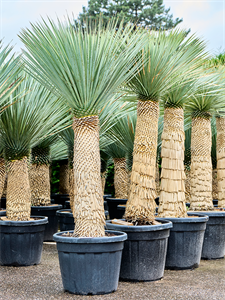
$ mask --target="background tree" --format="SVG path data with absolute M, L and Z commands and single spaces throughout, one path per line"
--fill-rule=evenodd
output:
M 131 21 L 145 27 L 148 26 L 149 28 L 158 30 L 161 28 L 167 30 L 175 27 L 184 20 L 177 18 L 173 21 L 173 16 L 170 12 L 170 8 L 166 9 L 163 4 L 163 0 L 115 0 L 111 1 L 107 0 L 88 0 L 88 7 L 83 7 L 83 12 L 79 14 L 78 18 L 78 22 L 84 23 L 87 18 L 94 20 L 98 19 L 101 14 L 105 23 L 106 22 L 115 15 L 120 21 L 123 19 L 125 23 Z

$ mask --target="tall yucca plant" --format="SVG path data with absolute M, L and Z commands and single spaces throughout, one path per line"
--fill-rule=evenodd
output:
M 191 205 L 190 209 L 195 210 L 208 210 L 213 209 L 212 198 L 212 171 L 211 148 L 212 143 L 211 124 L 211 116 L 217 112 L 215 111 L 223 111 L 225 106 L 222 94 L 223 90 L 219 83 L 217 74 L 205 74 L 207 75 L 202 77 L 195 83 L 196 87 L 196 90 L 189 99 L 188 103 L 186 105 L 187 112 L 190 113 L 192 121 L 191 142 L 191 176 L 190 199 Z
M 140 53 L 140 60 L 142 60 L 142 66 L 139 70 L 137 75 L 129 82 L 128 86 L 138 99 L 137 114 L 137 121 L 134 145 L 130 192 L 125 215 L 126 219 L 133 221 L 139 220 L 140 222 L 145 224 L 154 220 L 154 213 L 156 193 L 155 180 L 155 171 L 157 147 L 158 131 L 159 103 L 160 99 L 171 86 L 178 81 L 175 74 L 179 71 L 182 72 L 182 67 L 188 57 L 185 55 L 186 49 L 182 44 L 184 42 L 186 35 L 185 31 L 176 30 L 169 33 L 163 32 L 149 34 L 149 41 Z
M 49 25 L 44 21 L 36 25 L 32 24 L 32 31 L 26 30 L 21 33 L 21 38 L 29 52 L 24 52 L 30 67 L 39 79 L 44 78 L 44 83 L 50 88 L 54 87 L 59 94 L 64 96 L 73 113 L 74 145 L 74 153 L 75 211 L 75 225 L 74 236 L 96 237 L 105 235 L 104 227 L 105 223 L 100 173 L 99 136 L 99 114 L 104 105 L 108 103 L 120 85 L 131 78 L 138 66 L 133 60 L 143 45 L 145 33 L 138 30 L 133 31 L 133 27 L 128 25 L 124 27 L 122 22 L 118 28 L 117 23 L 114 19 L 104 28 L 101 22 L 95 25 L 87 24 L 86 28 L 73 26 L 70 21 L 66 23 L 55 23 L 49 19 Z
M 6 162 L 8 175 L 7 190 L 7 216 L 9 220 L 18 220 L 25 221 L 30 219 L 31 194 L 28 173 L 28 165 L 31 148 L 35 147 L 38 143 L 48 135 L 56 132 L 66 126 L 66 118 L 64 118 L 64 109 L 60 104 L 60 100 L 55 97 L 51 97 L 51 93 L 29 76 L 26 76 L 22 83 L 15 89 L 9 99 L 9 105 L 2 114 L 0 121 L 0 125 L 1 143 L 4 150 L 4 157 Z M 26 94 L 21 97 L 21 91 L 26 90 Z
M 184 142 L 185 138 L 184 125 L 184 105 L 193 90 L 194 84 L 194 80 L 200 76 L 200 68 L 207 54 L 205 50 L 205 43 L 193 35 L 183 43 L 179 50 L 185 54 L 185 55 L 178 56 L 178 64 L 181 64 L 181 69 L 183 72 L 177 72 L 178 81 L 174 80 L 175 82 L 162 97 L 162 102 L 164 110 L 164 125 L 163 132 L 161 137 L 162 141 L 161 150 L 162 163 L 161 168 L 161 182 L 160 203 L 158 212 L 160 217 L 186 217 L 185 190 L 184 154 Z
M 225 115 L 223 111 L 221 114 L 219 110 L 216 115 L 216 129 L 217 133 L 216 140 L 216 147 L 217 169 L 217 181 L 218 203 L 218 207 L 220 207 L 224 208 L 225 206 Z M 225 99 L 225 82 L 224 84 L 225 76 L 225 67 L 218 69 L 218 73 L 220 74 L 219 81 L 221 82 L 219 83 L 223 85 L 223 91 L 221 94 L 221 98 Z

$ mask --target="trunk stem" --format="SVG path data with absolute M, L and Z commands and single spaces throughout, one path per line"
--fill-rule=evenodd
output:
M 60 164 L 59 182 L 59 193 L 62 194 L 69 194 L 69 172 L 68 161 L 61 161 Z
M 220 207 L 224 208 L 225 206 L 225 118 L 216 118 L 217 134 L 217 174 L 218 190 L 217 188 L 218 194 L 218 207 Z
M 191 175 L 190 198 L 190 210 L 194 210 L 198 211 L 205 210 L 213 210 L 212 195 L 212 172 L 211 149 L 212 140 L 211 135 L 211 124 L 210 119 L 202 118 L 203 117 L 192 118 L 191 146 Z
M 5 161 L 4 158 L 0 158 L 0 198 L 2 197 L 5 183 L 6 177 L 5 165 Z
M 115 158 L 113 159 L 114 163 L 114 180 L 115 194 L 115 198 L 120 199 L 127 199 L 128 197 L 128 182 L 129 180 L 128 175 L 128 171 L 127 167 L 126 158 Z
M 126 206 L 125 217 L 127 221 L 146 223 L 151 222 L 155 219 L 154 215 L 155 211 L 156 186 L 155 185 L 155 172 L 157 148 L 158 132 L 159 103 L 152 101 L 143 101 L 139 100 L 137 108 L 137 118 L 133 154 L 133 160 L 130 188 L 127 205 Z
M 101 182 L 100 171 L 101 165 L 100 161 L 99 138 L 99 121 L 98 116 L 89 116 L 91 117 L 78 118 L 80 119 L 74 117 L 73 121 L 74 137 L 74 219 L 75 223 L 74 236 L 79 237 L 100 237 L 105 235 L 104 224 L 105 226 L 105 221 L 103 201 L 103 196 Z
M 6 213 L 9 220 L 16 221 L 26 221 L 30 220 L 31 204 L 31 196 L 28 171 L 28 166 L 27 157 L 25 157 L 21 160 L 16 160 L 8 162 L 7 163 L 8 178 L 7 187 L 7 194 Z
M 161 180 L 161 185 L 160 200 L 158 212 L 159 216 L 164 218 L 169 217 L 187 217 L 186 207 L 185 202 L 185 188 L 184 157 L 184 142 L 185 138 L 184 127 L 184 117 L 182 108 L 165 108 L 164 113 L 164 125 L 163 132 L 161 137 L 162 141 L 161 155 L 162 159 Z
M 30 169 L 29 172 L 30 183 L 31 193 L 31 202 L 33 206 L 46 206 L 51 205 L 50 192 L 50 188 L 49 165 L 43 164 L 32 164 Z

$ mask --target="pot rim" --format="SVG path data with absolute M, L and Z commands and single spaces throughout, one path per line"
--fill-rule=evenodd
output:
M 65 212 L 68 212 L 67 215 L 73 215 L 71 209 L 60 209 L 62 210 L 57 210 L 56 213 L 57 216 L 61 216 L 65 215 Z
M 168 229 L 172 228 L 173 226 L 172 222 L 169 220 L 161 220 L 165 224 L 155 225 L 148 225 L 134 226 L 130 226 L 114 224 L 111 223 L 112 220 L 106 220 L 106 224 L 110 224 L 114 226 L 120 230 L 123 231 L 123 230 L 127 232 L 142 232 L 153 231 L 157 231 L 161 230 Z M 159 218 L 154 219 L 157 221 L 158 219 L 160 222 Z M 124 220 L 126 219 L 121 219 Z
M 0 226 L 15 226 L 13 227 L 25 226 L 40 225 L 47 224 L 48 222 L 48 217 L 42 216 L 31 216 L 31 218 L 41 218 L 38 220 L 22 221 L 18 221 L 4 220 L 0 220 Z
M 32 209 L 36 209 L 47 210 L 58 210 L 62 208 L 62 204 L 50 204 L 52 205 L 44 206 L 31 206 Z
M 199 215 L 200 214 L 192 212 L 194 213 L 188 213 L 188 215 L 198 216 L 200 218 L 192 218 L 188 217 L 184 218 L 167 217 L 163 218 L 159 218 L 159 219 L 164 220 L 168 220 L 175 223 L 200 223 L 208 221 L 209 217 L 208 216 L 203 214 L 204 215 L 199 216 Z
M 89 244 L 106 243 L 121 242 L 126 240 L 127 238 L 127 234 L 119 231 L 105 230 L 105 232 L 111 233 L 117 235 L 115 236 L 95 237 L 94 238 L 86 237 L 70 237 L 62 236 L 62 234 L 68 232 L 72 233 L 75 231 L 71 230 L 70 231 L 66 231 L 55 233 L 53 236 L 54 241 L 57 242 L 61 243 L 80 244 Z
M 223 211 L 197 211 L 194 213 L 201 215 L 205 215 L 209 217 L 225 217 L 225 210 Z M 190 212 L 191 214 L 193 213 L 191 212 Z

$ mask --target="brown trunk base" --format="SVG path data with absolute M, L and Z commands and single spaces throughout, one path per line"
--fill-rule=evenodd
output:
M 17 160 L 13 161 L 7 163 L 8 173 L 7 196 L 6 211 L 8 219 L 14 221 L 30 221 L 31 203 L 31 197 L 28 172 L 27 158 L 26 157 L 21 160 Z

